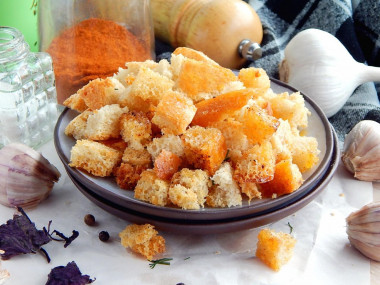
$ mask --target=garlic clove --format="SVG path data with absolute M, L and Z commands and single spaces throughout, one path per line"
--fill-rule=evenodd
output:
M 380 68 L 367 66 L 354 60 L 354 59 L 340 41 L 330 33 L 316 29 L 307 29 L 300 32 L 289 41 L 284 51 L 284 58 L 279 67 L 280 80 L 281 80 L 296 88 L 307 95 L 319 105 L 327 117 L 331 117 L 340 110 L 354 91 L 360 84 L 371 81 L 380 81 Z
M 17 143 L 4 146 L 0 151 L 0 203 L 10 207 L 19 206 L 25 208 L 29 208 L 35 206 L 48 197 L 55 183 L 59 180 L 60 174 L 58 170 L 45 158 L 38 152 L 28 146 Z
M 380 261 L 380 202 L 374 202 L 366 205 L 357 211 L 352 213 L 346 218 L 347 230 L 346 230 L 350 243 L 363 254 L 368 257 L 376 261 Z
M 367 181 L 380 181 L 380 124 L 374 121 L 364 120 L 354 126 L 354 127 L 345 137 L 341 159 L 347 169 L 354 174 L 354 177 L 360 180 Z

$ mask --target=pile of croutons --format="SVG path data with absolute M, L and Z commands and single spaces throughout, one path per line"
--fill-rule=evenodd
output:
M 302 135 L 307 127 L 310 112 L 305 106 L 303 97 L 298 93 L 274 93 L 270 87 L 270 80 L 264 70 L 254 67 L 241 69 L 237 75 L 229 69 L 224 68 L 200 52 L 187 48 L 177 48 L 172 55 L 170 63 L 166 60 L 138 62 L 129 62 L 112 77 L 93 80 L 65 101 L 64 105 L 81 113 L 66 126 L 65 134 L 74 138 L 76 142 L 71 151 L 70 165 L 99 177 L 114 176 L 120 188 L 134 192 L 134 197 L 155 205 L 177 207 L 184 209 L 199 209 L 203 207 L 229 207 L 242 205 L 243 200 L 274 198 L 296 191 L 303 183 L 302 174 L 317 164 L 319 157 L 318 143 L 315 138 Z

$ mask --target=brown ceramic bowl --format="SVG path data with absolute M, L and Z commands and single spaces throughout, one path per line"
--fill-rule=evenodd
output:
M 206 207 L 199 210 L 184 210 L 176 208 L 156 206 L 134 198 L 133 191 L 124 190 L 118 187 L 113 177 L 103 178 L 93 176 L 83 171 L 68 166 L 70 158 L 70 150 L 75 143 L 74 139 L 65 135 L 64 130 L 69 122 L 79 113 L 69 109 L 65 109 L 58 120 L 55 130 L 55 144 L 57 152 L 65 167 L 68 173 L 82 186 L 104 200 L 134 212 L 166 219 L 170 219 L 196 221 L 223 220 L 262 214 L 275 211 L 293 203 L 307 196 L 314 191 L 321 179 L 323 179 L 329 170 L 335 146 L 333 135 L 334 132 L 326 117 L 318 106 L 310 99 L 304 95 L 306 105 L 311 113 L 309 120 L 308 135 L 316 137 L 321 151 L 320 156 L 319 164 L 309 171 L 304 174 L 305 183 L 296 191 L 290 194 L 274 199 L 263 199 L 249 203 L 245 200 L 241 206 L 226 208 L 210 208 Z M 271 83 L 271 87 L 276 93 L 287 92 L 292 93 L 297 90 L 277 80 L 272 79 Z

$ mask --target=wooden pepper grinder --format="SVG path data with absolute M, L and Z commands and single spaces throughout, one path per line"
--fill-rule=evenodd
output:
M 155 36 L 163 42 L 170 43 L 173 47 L 186 46 L 201 51 L 224 67 L 236 69 L 242 67 L 247 60 L 254 60 L 261 57 L 261 49 L 260 45 L 263 35 L 262 24 L 257 14 L 251 6 L 245 2 L 240 0 L 151 0 L 151 4 L 154 26 Z

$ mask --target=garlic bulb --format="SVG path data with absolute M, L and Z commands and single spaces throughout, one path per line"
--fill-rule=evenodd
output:
M 3 147 L 0 151 L 0 203 L 10 207 L 18 206 L 26 208 L 34 207 L 49 195 L 55 182 L 57 182 L 60 176 L 59 171 L 45 158 L 38 152 L 28 146 L 18 143 L 14 143 Z
M 341 158 L 346 168 L 352 173 L 353 173 L 355 178 L 366 181 L 380 181 L 380 124 L 374 121 L 368 120 L 363 120 L 355 125 L 353 129 L 348 133 L 345 139 Z
M 363 254 L 368 257 L 376 261 L 380 261 L 380 202 L 374 202 L 366 205 L 357 211 L 352 213 L 346 218 L 347 228 L 346 232 L 347 232 L 350 243 Z
M 338 39 L 329 33 L 318 29 L 308 29 L 300 32 L 288 42 L 284 52 L 284 58 L 279 67 L 280 80 L 288 83 L 307 95 L 319 105 L 327 117 L 331 117 L 340 110 L 356 88 L 363 83 L 373 81 L 380 81 L 380 68 L 367 66 L 354 60 L 348 51 Z

